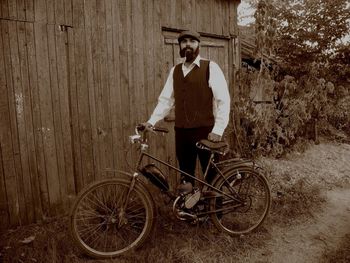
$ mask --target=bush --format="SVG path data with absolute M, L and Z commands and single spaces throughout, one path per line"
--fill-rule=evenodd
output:
M 289 151 L 292 147 L 297 145 L 301 146 L 305 140 L 312 139 L 318 143 L 318 133 L 328 134 L 331 129 L 330 127 L 350 133 L 350 98 L 349 91 L 343 86 L 336 86 L 332 83 L 318 76 L 318 72 L 316 67 L 310 69 L 309 73 L 297 79 L 292 76 L 286 75 L 275 79 L 282 79 L 278 82 L 271 77 L 275 74 L 266 69 L 264 69 L 259 72 L 249 69 L 243 68 L 240 73 L 240 87 L 239 102 L 237 103 L 235 111 L 239 115 L 238 118 L 239 127 L 237 136 L 240 143 L 239 148 L 241 154 L 245 156 L 260 155 L 270 155 L 278 157 Z M 322 123 L 322 126 L 317 124 Z

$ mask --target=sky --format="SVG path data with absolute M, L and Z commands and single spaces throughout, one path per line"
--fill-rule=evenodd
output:
M 254 16 L 255 9 L 252 8 L 248 3 L 243 0 L 242 0 L 238 7 L 238 24 L 241 25 L 246 25 L 255 21 Z

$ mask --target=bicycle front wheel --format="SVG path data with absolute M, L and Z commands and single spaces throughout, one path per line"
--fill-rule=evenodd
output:
M 133 189 L 128 196 L 131 181 L 123 179 L 107 179 L 93 184 L 88 187 L 79 194 L 72 208 L 70 216 L 71 223 L 70 227 L 73 238 L 81 249 L 90 256 L 97 258 L 108 258 L 124 254 L 133 249 L 139 246 L 144 242 L 151 230 L 154 218 L 154 208 L 153 201 L 147 190 L 136 183 Z
M 232 235 L 239 235 L 248 233 L 252 231 L 262 224 L 268 213 L 271 201 L 270 193 L 270 189 L 266 179 L 263 175 L 250 168 L 242 167 L 241 169 L 237 168 L 224 172 L 224 176 L 226 180 L 220 179 L 214 186 L 232 197 L 223 196 L 212 199 L 210 206 L 212 211 L 218 211 L 213 213 L 211 217 L 214 224 L 219 230 Z

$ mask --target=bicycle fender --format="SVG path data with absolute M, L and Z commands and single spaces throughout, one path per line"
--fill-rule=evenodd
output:
M 233 164 L 230 166 L 226 166 L 224 169 L 220 170 L 223 175 L 228 172 L 232 171 L 243 172 L 254 171 L 256 167 L 255 167 L 247 162 L 248 163 L 243 163 Z M 220 177 L 219 173 L 213 180 L 211 183 L 212 187 L 213 186 L 217 185 L 218 182 L 223 179 L 221 175 Z M 205 187 L 204 191 L 207 187 L 206 185 Z
M 125 177 L 123 178 L 127 178 L 131 180 L 135 176 L 132 173 L 123 171 L 122 170 L 106 169 L 105 171 L 111 172 L 122 175 Z M 152 196 L 145 182 L 139 178 L 137 177 L 136 176 L 136 181 L 139 187 L 141 187 L 150 197 L 153 200 Z M 115 177 L 109 177 L 109 179 L 113 179 Z M 143 175 L 142 173 L 138 173 L 138 175 Z

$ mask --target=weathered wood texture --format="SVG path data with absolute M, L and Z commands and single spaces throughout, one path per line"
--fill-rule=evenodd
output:
M 236 18 L 238 1 L 220 0 L 117 0 L 0 0 L 0 211 L 1 221 L 0 228 L 29 223 L 67 212 L 72 199 L 87 183 L 112 174 L 103 172 L 104 168 L 129 169 L 126 158 L 132 163 L 133 152 L 128 150 L 128 135 L 133 133 L 135 124 L 147 120 L 153 110 L 170 68 L 178 62 L 177 32 L 183 29 L 195 29 L 203 35 L 202 51 L 203 55 L 216 61 L 222 68 L 231 86 L 231 95 L 234 95 L 232 74 L 237 58 L 236 52 L 232 51 L 237 30 Z M 164 122 L 171 131 L 170 135 L 158 138 L 151 143 L 156 154 L 175 165 L 173 122 Z M 172 184 L 177 181 L 173 175 Z M 162 166 L 164 173 L 169 171 Z

